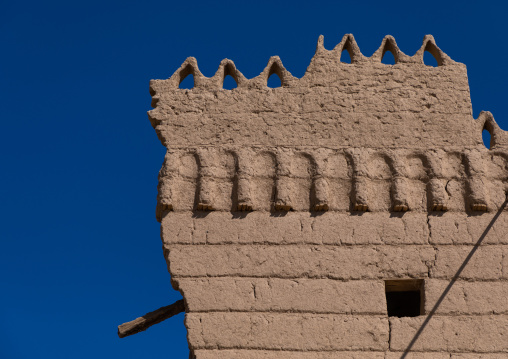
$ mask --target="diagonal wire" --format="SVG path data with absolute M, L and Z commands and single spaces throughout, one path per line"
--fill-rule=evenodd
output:
M 453 277 L 431 310 L 405 350 L 403 354 L 400 359 L 405 359 L 410 351 L 441 304 L 446 296 L 449 292 L 475 253 L 498 218 L 508 203 L 508 197 L 507 197 L 478 240 L 475 244 L 470 252 Z

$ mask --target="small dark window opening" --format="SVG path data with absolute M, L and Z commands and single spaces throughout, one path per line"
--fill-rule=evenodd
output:
M 424 280 L 385 280 L 385 288 L 387 304 L 388 317 L 415 317 L 424 314 Z

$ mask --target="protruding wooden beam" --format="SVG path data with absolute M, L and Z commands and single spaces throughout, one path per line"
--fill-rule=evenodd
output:
M 151 326 L 159 323 L 173 316 L 185 311 L 184 300 L 180 300 L 172 304 L 161 308 L 160 308 L 134 320 L 120 325 L 118 327 L 118 336 L 121 338 L 135 334 L 143 331 L 147 329 Z

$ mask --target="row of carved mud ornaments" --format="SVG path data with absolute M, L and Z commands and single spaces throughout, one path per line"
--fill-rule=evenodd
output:
M 325 149 L 253 148 L 231 149 L 207 147 L 195 149 L 168 150 L 159 177 L 159 188 L 157 216 L 160 220 L 163 210 L 220 210 L 243 211 L 259 210 L 280 211 L 298 210 L 325 211 L 329 210 L 376 211 L 388 210 L 397 212 L 412 210 L 444 211 L 449 210 L 486 211 L 499 205 L 504 197 L 505 185 L 508 179 L 508 153 L 504 151 L 491 151 L 479 149 L 471 149 L 460 152 L 439 150 L 421 152 L 410 150 L 379 151 L 368 149 Z

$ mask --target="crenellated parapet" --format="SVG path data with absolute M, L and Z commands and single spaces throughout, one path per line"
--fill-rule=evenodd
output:
M 425 37 L 422 48 L 411 58 L 400 51 L 392 37 L 386 37 L 380 48 L 369 58 L 362 55 L 352 35 L 348 35 L 332 50 L 326 50 L 320 37 L 316 52 L 302 78 L 293 77 L 285 68 L 278 57 L 272 57 L 261 74 L 248 80 L 229 59 L 223 60 L 214 76 L 209 78 L 200 73 L 196 59 L 188 58 L 168 80 L 151 80 L 150 87 L 153 110 L 149 111 L 149 118 L 165 146 L 184 146 L 190 143 L 198 145 L 218 145 L 235 143 L 249 145 L 281 145 L 375 147 L 387 148 L 400 147 L 413 147 L 470 146 L 474 143 L 481 143 L 481 139 L 476 136 L 469 95 L 466 67 L 453 61 L 437 47 L 432 37 Z M 423 62 L 423 51 L 429 51 L 436 57 L 439 67 L 426 66 Z M 394 53 L 396 65 L 387 65 L 380 62 L 386 50 Z M 232 76 L 238 87 L 230 91 L 222 89 L 225 76 Z M 178 89 L 183 78 L 193 75 L 194 89 Z M 281 78 L 281 88 L 269 88 L 266 83 L 272 74 Z M 341 63 L 340 56 L 343 50 L 349 51 L 352 63 Z
M 247 79 L 236 67 L 233 61 L 226 59 L 222 60 L 214 76 L 210 77 L 204 76 L 199 69 L 197 60 L 193 57 L 187 58 L 177 71 L 168 80 L 152 80 L 150 84 L 152 96 L 154 97 L 153 107 L 159 99 L 155 97 L 158 93 L 178 88 L 180 83 L 189 75 L 194 76 L 194 88 L 201 88 L 211 90 L 222 89 L 225 76 L 229 75 L 234 79 L 239 88 L 261 88 L 266 87 L 267 80 L 272 74 L 276 74 L 281 80 L 282 87 L 298 87 L 305 83 L 312 85 L 318 78 L 308 70 L 302 79 L 295 78 L 284 66 L 279 56 L 273 56 L 269 60 L 265 68 L 259 75 L 251 79 Z M 355 65 L 359 64 L 373 66 L 382 65 L 382 60 L 386 52 L 390 51 L 394 56 L 395 64 L 402 64 L 420 66 L 425 66 L 423 56 L 425 51 L 430 52 L 435 58 L 439 66 L 464 66 L 449 58 L 436 44 L 434 38 L 430 35 L 425 36 L 421 48 L 412 56 L 404 54 L 398 47 L 394 38 L 389 35 L 383 39 L 380 47 L 371 57 L 367 57 L 362 54 L 352 34 L 348 34 L 343 37 L 342 41 L 331 50 L 324 49 L 324 36 L 319 37 L 315 55 L 311 62 L 310 70 L 314 70 L 311 66 L 322 66 L 324 62 L 329 61 L 344 65 L 340 60 L 343 51 L 347 51 L 351 59 L 351 64 Z
M 299 79 L 292 76 L 278 57 L 272 57 L 259 76 L 248 80 L 229 59 L 223 60 L 214 76 L 207 79 L 199 70 L 196 59 L 189 57 L 168 80 L 151 80 L 152 107 L 149 117 L 168 153 L 160 176 L 157 217 L 160 221 L 163 211 L 312 211 L 470 211 L 494 210 L 501 204 L 505 186 L 508 134 L 498 126 L 490 113 L 482 112 L 477 120 L 473 120 L 465 66 L 450 59 L 436 44 L 432 36 L 426 36 L 420 49 L 412 57 L 404 54 L 390 35 L 384 38 L 379 49 L 369 58 L 363 55 L 352 35 L 345 35 L 341 42 L 331 50 L 326 50 L 320 36 L 315 54 L 304 76 Z M 426 50 L 437 59 L 438 67 L 426 66 L 422 60 Z M 231 76 L 239 86 L 231 91 L 222 89 L 225 76 Z M 191 74 L 194 78 L 194 89 L 178 89 L 182 80 Z M 280 76 L 282 87 L 267 88 L 268 76 Z M 381 62 L 386 50 L 393 53 L 396 65 L 386 65 Z M 490 150 L 483 145 L 482 132 L 486 128 L 492 135 Z M 342 63 L 339 58 L 344 50 L 349 51 L 351 63 Z
M 485 355 L 508 355 L 508 213 L 508 135 L 487 111 L 473 119 L 466 66 L 454 61 L 437 46 L 432 36 L 425 36 L 421 48 L 412 56 L 404 54 L 390 35 L 370 57 L 364 56 L 352 35 L 346 35 L 331 51 L 325 48 L 322 36 L 303 78 L 293 77 L 278 57 L 272 57 L 259 75 L 249 80 L 226 58 L 212 77 L 203 76 L 195 58 L 188 58 L 168 80 L 151 80 L 152 109 L 147 115 L 167 152 L 160 172 L 156 216 L 160 222 L 164 253 L 173 287 L 182 293 L 191 359 L 248 358 L 282 359 L 383 358 L 481 358 Z M 267 86 L 269 76 L 279 76 L 282 86 L 273 89 Z M 231 76 L 238 86 L 231 90 L 223 89 L 225 76 Z M 424 52 L 434 55 L 438 67 L 425 65 Z M 194 77 L 193 89 L 178 88 L 187 76 Z M 395 65 L 382 63 L 387 50 L 394 55 Z M 393 313 L 393 308 L 411 305 L 411 312 Z M 486 130 L 492 135 L 486 147 L 481 133 Z M 348 51 L 351 63 L 341 61 L 342 51 Z M 399 302 L 392 300 L 404 292 Z

